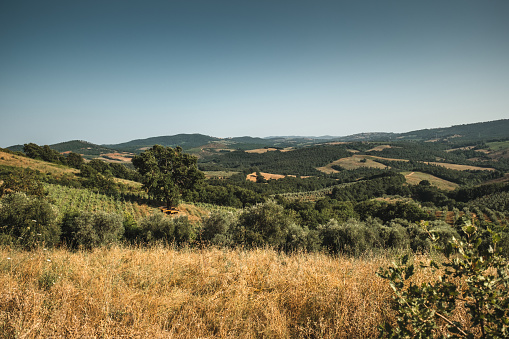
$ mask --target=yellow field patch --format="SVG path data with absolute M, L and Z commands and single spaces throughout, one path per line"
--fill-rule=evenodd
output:
M 462 171 L 473 170 L 474 170 L 496 171 L 495 170 L 494 168 L 489 168 L 474 166 L 455 164 L 436 162 L 423 162 L 426 164 L 431 165 L 435 165 L 444 167 L 450 169 Z
M 260 173 L 265 179 L 266 180 L 274 179 L 276 180 L 281 179 L 286 177 L 286 175 L 275 174 L 260 172 Z M 252 173 L 247 175 L 246 180 L 256 182 L 256 178 L 257 178 L 256 172 L 254 172 Z
M 259 173 L 264 177 L 265 180 L 269 180 L 274 179 L 276 180 L 285 178 L 286 177 L 297 177 L 294 175 L 288 175 L 274 174 L 262 172 Z M 246 180 L 256 182 L 256 172 L 252 172 L 254 173 L 249 174 L 246 176 Z M 309 176 L 301 176 L 302 179 L 311 177 Z
M 442 179 L 427 173 L 419 172 L 401 172 L 405 177 L 408 184 L 413 185 L 417 185 L 423 180 L 428 180 L 431 184 L 431 185 L 443 190 L 452 190 L 456 189 L 459 185 L 455 183 Z
M 129 153 L 108 153 L 106 154 L 101 154 L 101 156 L 97 159 L 103 160 L 107 162 L 122 163 L 129 163 L 134 155 L 135 154 Z
M 383 151 L 385 149 L 392 148 L 392 146 L 388 145 L 380 145 L 378 146 L 377 146 L 369 150 L 367 150 L 367 152 L 376 151 Z
M 54 175 L 71 174 L 75 174 L 80 172 L 76 169 L 70 168 L 46 162 L 41 160 L 37 160 L 13 154 L 0 151 L 0 165 L 10 166 L 15 167 L 28 168 L 33 170 L 37 170 L 44 173 L 49 173 Z
M 260 148 L 258 149 L 247 150 L 244 152 L 249 153 L 262 154 L 271 151 L 277 151 L 277 149 L 275 148 Z
M 386 166 L 371 159 L 372 158 L 378 158 L 373 156 L 363 155 L 354 155 L 346 158 L 342 158 L 322 167 L 318 167 L 317 170 L 327 174 L 336 173 L 340 172 L 332 168 L 332 166 L 337 165 L 347 170 L 355 169 L 363 167 L 368 167 L 385 169 Z M 383 157 L 379 159 L 384 159 Z

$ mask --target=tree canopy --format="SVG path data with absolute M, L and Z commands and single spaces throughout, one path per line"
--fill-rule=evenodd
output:
M 204 177 L 203 173 L 197 169 L 197 158 L 183 152 L 181 147 L 172 148 L 156 145 L 151 148 L 134 157 L 132 162 L 136 169 L 143 177 L 142 181 L 145 188 L 149 194 L 156 198 L 164 200 L 168 208 L 177 206 L 183 194 L 195 189 Z

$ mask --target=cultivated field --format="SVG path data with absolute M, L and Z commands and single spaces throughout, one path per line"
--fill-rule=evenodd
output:
M 494 171 L 495 169 L 494 168 L 490 168 L 474 166 L 455 164 L 436 162 L 423 162 L 426 164 L 440 166 L 450 169 L 462 171 L 472 170 L 476 171 L 477 170 Z
M 421 172 L 401 172 L 405 177 L 408 184 L 415 185 L 419 184 L 423 180 L 428 180 L 432 186 L 435 186 L 440 189 L 447 190 L 453 190 L 460 186 L 455 183 L 439 178 L 430 174 L 425 173 Z
M 335 165 L 342 167 L 347 170 L 357 169 L 363 167 L 386 168 L 386 166 L 371 159 L 376 157 L 365 155 L 355 155 L 346 158 L 342 158 L 322 167 L 319 167 L 316 169 L 326 174 L 337 173 L 339 172 L 331 167 Z

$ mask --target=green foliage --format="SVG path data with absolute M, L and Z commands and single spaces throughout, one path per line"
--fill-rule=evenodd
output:
M 316 170 L 316 167 L 324 166 L 331 162 L 343 157 L 348 157 L 350 154 L 344 145 L 316 145 L 318 146 L 299 148 L 289 152 L 273 151 L 260 154 L 252 153 L 247 153 L 243 151 L 236 151 L 200 160 L 200 168 L 211 170 L 225 169 L 242 170 L 254 167 L 258 167 L 260 171 L 271 173 L 289 175 L 317 175 L 321 173 Z
M 202 226 L 202 231 L 201 236 L 202 240 L 207 241 L 215 245 L 227 245 L 231 244 L 231 240 L 230 231 L 234 228 L 237 223 L 238 217 L 231 212 L 215 211 L 207 218 L 203 221 Z
M 415 284 L 411 279 L 417 269 L 407 254 L 389 268 L 379 270 L 378 275 L 388 281 L 394 292 L 394 301 L 393 308 L 397 314 L 397 324 L 384 323 L 380 328 L 382 336 L 393 338 L 424 338 L 437 337 L 468 338 L 509 338 L 509 265 L 507 259 L 499 255 L 496 246 L 500 238 L 497 234 L 492 234 L 492 245 L 485 251 L 480 246 L 482 241 L 474 225 L 468 223 L 461 227 L 466 236 L 465 240 L 452 239 L 444 250 L 446 260 L 442 262 L 433 261 L 428 265 L 421 264 L 421 269 L 427 269 L 439 277 L 434 281 Z M 466 308 L 470 317 L 469 323 L 459 322 L 453 317 L 459 304 Z M 447 335 L 438 332 L 439 327 L 448 331 Z
M 270 246 L 276 248 L 283 248 L 291 225 L 295 224 L 295 219 L 285 211 L 282 206 L 271 200 L 265 203 L 256 205 L 246 209 L 242 213 L 239 217 L 238 225 L 235 228 L 232 233 L 234 241 L 238 244 L 243 244 L 252 247 Z
M 129 213 L 125 213 L 124 216 L 123 222 L 124 232 L 124 239 L 128 241 L 129 242 L 136 242 L 140 236 L 141 235 L 141 231 L 134 217 Z
M 29 197 L 22 193 L 12 193 L 3 197 L 0 204 L 0 233 L 4 242 L 14 245 L 18 245 L 28 249 L 43 245 L 46 246 L 54 246 L 59 242 L 60 228 L 57 222 L 57 214 L 53 205 L 43 198 L 37 197 Z
M 425 212 L 421 207 L 414 203 L 409 203 L 398 201 L 395 203 L 390 203 L 385 201 L 371 200 L 366 200 L 355 205 L 355 211 L 358 213 L 362 221 L 370 217 L 380 219 L 387 222 L 397 218 L 405 219 L 414 222 L 425 220 L 433 219 L 434 217 Z
M 356 256 L 376 248 L 380 248 L 382 243 L 379 234 L 381 225 L 373 221 L 367 223 L 352 219 L 347 222 L 339 224 L 336 220 L 331 220 L 325 225 L 319 228 L 320 235 L 322 239 L 322 245 L 330 251 L 330 252 Z
M 186 216 L 184 216 L 173 218 L 168 217 L 161 213 L 156 213 L 142 219 L 139 224 L 140 226 L 140 234 L 141 240 L 147 243 L 159 242 L 180 244 L 192 241 L 196 235 L 195 229 Z
M 7 193 L 12 192 L 22 192 L 28 195 L 38 196 L 41 197 L 45 195 L 44 187 L 39 179 L 39 173 L 35 171 L 28 169 L 18 169 L 13 171 L 4 179 L 2 184 L 0 184 L 0 197 Z
M 458 238 L 459 236 L 455 229 L 443 221 L 422 221 L 419 223 L 410 224 L 407 228 L 410 240 L 410 246 L 413 251 L 422 253 L 429 252 L 433 249 L 433 244 L 431 240 L 431 234 L 439 246 L 444 246 L 455 237 Z
M 70 248 L 78 248 L 91 249 L 98 246 L 106 245 L 117 242 L 122 236 L 124 232 L 123 220 L 118 214 L 101 212 L 96 213 L 84 212 L 69 212 L 64 215 L 61 228 L 62 230 L 62 239 Z
M 164 200 L 168 208 L 178 205 L 180 198 L 184 192 L 191 191 L 197 186 L 204 177 L 203 173 L 198 170 L 196 164 L 197 158 L 183 153 L 180 147 L 173 148 L 156 145 L 132 159 L 133 164 L 138 171 L 143 177 L 143 184 L 148 193 L 155 198 Z

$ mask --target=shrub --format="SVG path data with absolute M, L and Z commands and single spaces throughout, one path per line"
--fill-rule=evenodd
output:
M 136 221 L 132 215 L 128 213 L 124 214 L 123 224 L 124 230 L 124 239 L 128 241 L 129 242 L 135 242 L 140 239 L 141 234 L 141 230 L 138 226 L 137 222 Z
M 83 212 L 71 212 L 64 215 L 62 223 L 62 237 L 69 247 L 74 248 L 78 248 L 91 249 L 98 246 L 111 244 L 118 241 L 124 233 L 124 228 L 122 219 L 118 214 L 101 212 L 97 213 Z
M 405 249 L 410 247 L 410 239 L 406 228 L 399 224 L 395 222 L 391 222 L 388 226 L 382 226 L 380 229 L 380 236 L 381 240 L 384 244 L 384 248 L 390 248 Z
M 380 328 L 382 336 L 393 338 L 426 338 L 436 336 L 439 324 L 455 338 L 509 338 L 509 262 L 499 254 L 495 246 L 500 239 L 496 233 L 492 237 L 492 245 L 486 250 L 480 249 L 481 242 L 476 227 L 471 224 L 466 224 L 462 228 L 466 236 L 464 242 L 453 238 L 444 251 L 446 260 L 442 262 L 431 261 L 429 265 L 420 265 L 432 269 L 434 274 L 440 273 L 435 282 L 425 282 L 419 285 L 409 281 L 415 270 L 415 265 L 410 263 L 408 255 L 403 256 L 398 263 L 386 269 L 380 269 L 378 275 L 387 280 L 394 291 L 393 309 L 397 312 L 397 324 L 384 323 Z M 468 310 L 469 322 L 461 323 L 453 320 L 452 316 L 460 303 Z
M 372 249 L 381 247 L 381 240 L 379 236 L 380 229 L 380 225 L 374 222 L 368 225 L 364 222 L 352 219 L 345 223 L 339 225 L 337 221 L 332 220 L 324 226 L 320 227 L 320 233 L 322 240 L 322 245 L 328 249 L 331 253 L 342 253 L 350 255 L 359 255 Z
M 432 251 L 433 245 L 430 236 L 432 233 L 438 246 L 444 246 L 455 237 L 458 238 L 459 236 L 455 229 L 443 221 L 423 221 L 419 224 L 415 223 L 410 225 L 407 229 L 410 240 L 410 246 L 413 251 L 422 253 Z
M 251 247 L 269 246 L 276 248 L 281 248 L 285 245 L 290 226 L 295 223 L 294 218 L 286 213 L 285 214 L 284 208 L 273 201 L 269 201 L 265 203 L 258 204 L 247 209 L 240 215 L 238 224 L 235 228 L 232 233 L 235 242 L 239 244 L 244 244 Z
M 172 219 L 171 220 L 174 226 L 174 239 L 177 244 L 187 243 L 195 239 L 196 234 L 195 230 L 193 226 L 190 222 L 187 216 L 180 216 Z
M 2 242 L 14 245 L 19 245 L 25 248 L 30 249 L 44 244 L 44 246 L 54 246 L 60 241 L 60 228 L 57 222 L 57 215 L 56 208 L 45 199 L 40 197 L 31 197 L 27 196 L 23 193 L 13 193 L 7 195 L 2 199 L 0 207 L 0 230 Z
M 226 212 L 216 211 L 211 214 L 208 218 L 203 221 L 202 230 L 201 236 L 202 240 L 207 241 L 215 245 L 227 245 L 231 244 L 231 237 L 229 232 L 234 226 L 237 222 L 238 219 L 237 216 L 230 212 Z
M 143 218 L 139 223 L 141 231 L 141 239 L 146 242 L 161 241 L 172 242 L 174 237 L 174 229 L 175 225 L 172 223 L 170 218 L 165 216 L 161 213 L 156 213 Z

